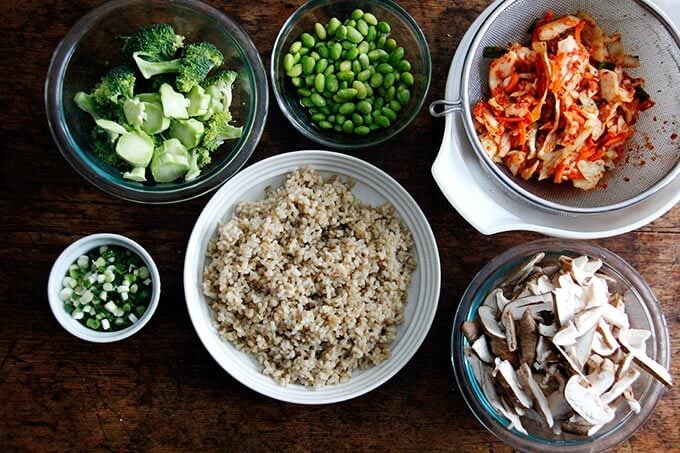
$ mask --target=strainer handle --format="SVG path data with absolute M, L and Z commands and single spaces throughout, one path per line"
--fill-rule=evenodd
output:
M 462 111 L 462 104 L 461 100 L 449 101 L 451 100 L 437 100 L 431 103 L 429 107 L 429 111 L 432 116 L 437 118 L 442 117 L 450 113 L 457 111 Z M 443 106 L 442 110 L 437 110 L 438 106 Z

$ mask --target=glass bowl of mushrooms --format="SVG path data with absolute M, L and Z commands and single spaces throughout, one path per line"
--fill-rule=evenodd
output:
M 668 331 L 660 304 L 642 277 L 623 259 L 606 249 L 580 242 L 544 239 L 517 246 L 497 256 L 478 273 L 465 291 L 455 317 L 452 333 L 451 355 L 457 384 L 468 406 L 482 424 L 505 443 L 522 451 L 601 451 L 612 447 L 625 440 L 644 424 L 672 379 L 669 372 L 670 352 Z

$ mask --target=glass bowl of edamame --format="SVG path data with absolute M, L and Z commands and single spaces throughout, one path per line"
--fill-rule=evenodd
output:
M 282 111 L 295 128 L 307 137 L 321 144 L 338 149 L 350 149 L 367 147 L 381 143 L 395 136 L 408 126 L 420 111 L 428 91 L 431 78 L 431 59 L 426 39 L 414 19 L 402 8 L 390 0 L 311 0 L 295 11 L 282 27 L 274 46 L 271 64 L 271 75 L 275 96 Z

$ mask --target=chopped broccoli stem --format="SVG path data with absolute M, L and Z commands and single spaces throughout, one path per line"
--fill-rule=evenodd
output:
M 188 119 L 189 117 L 187 110 L 189 102 L 181 93 L 177 93 L 169 84 L 163 84 L 160 88 L 162 106 L 164 115 L 169 118 Z

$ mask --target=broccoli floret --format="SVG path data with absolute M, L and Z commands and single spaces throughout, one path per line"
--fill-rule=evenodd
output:
M 101 114 L 98 106 L 94 100 L 93 96 L 84 92 L 78 92 L 74 97 L 74 101 L 79 108 L 84 111 L 88 113 L 96 120 L 101 118 Z
M 180 58 L 168 61 L 148 61 L 143 53 L 134 53 L 133 57 L 142 75 L 147 79 L 160 74 L 176 73 L 176 88 L 181 92 L 189 92 L 193 87 L 203 82 L 212 69 L 222 64 L 224 60 L 223 54 L 212 44 L 205 42 L 198 42 L 200 43 L 189 44 L 185 49 L 184 55 Z
M 211 162 L 211 157 L 210 152 L 205 148 L 201 147 L 197 147 L 192 149 L 190 153 L 189 164 L 189 168 L 185 176 L 185 181 L 189 181 L 194 179 L 199 176 L 201 172 L 201 168 L 207 165 Z
M 108 73 L 103 76 L 101 80 L 95 87 L 92 93 L 92 98 L 102 110 L 109 110 L 115 113 L 118 117 L 122 110 L 122 105 L 125 100 L 132 98 L 136 79 L 135 72 L 129 67 L 124 65 L 112 68 Z
M 210 114 L 220 111 L 221 112 L 228 112 L 232 101 L 232 87 L 237 77 L 237 73 L 233 71 L 223 70 L 213 76 L 206 79 L 202 85 L 205 87 L 206 93 L 211 96 L 210 104 L 208 108 L 208 113 L 205 119 L 209 118 Z
M 214 151 L 222 145 L 225 140 L 241 138 L 242 131 L 242 127 L 236 127 L 230 124 L 232 118 L 228 112 L 216 112 L 211 117 L 207 123 L 203 137 L 202 146 L 210 152 Z
M 183 47 L 184 37 L 176 34 L 172 26 L 165 24 L 151 24 L 140 29 L 130 36 L 124 38 L 124 44 L 121 51 L 126 58 L 132 58 L 134 53 L 139 53 L 144 55 L 145 59 L 152 61 L 159 61 L 168 60 L 173 58 L 177 50 Z
M 115 141 L 111 141 L 111 136 L 104 130 L 96 126 L 91 132 L 92 147 L 95 155 L 104 163 L 119 168 L 125 167 L 125 163 L 120 158 L 115 151 Z

